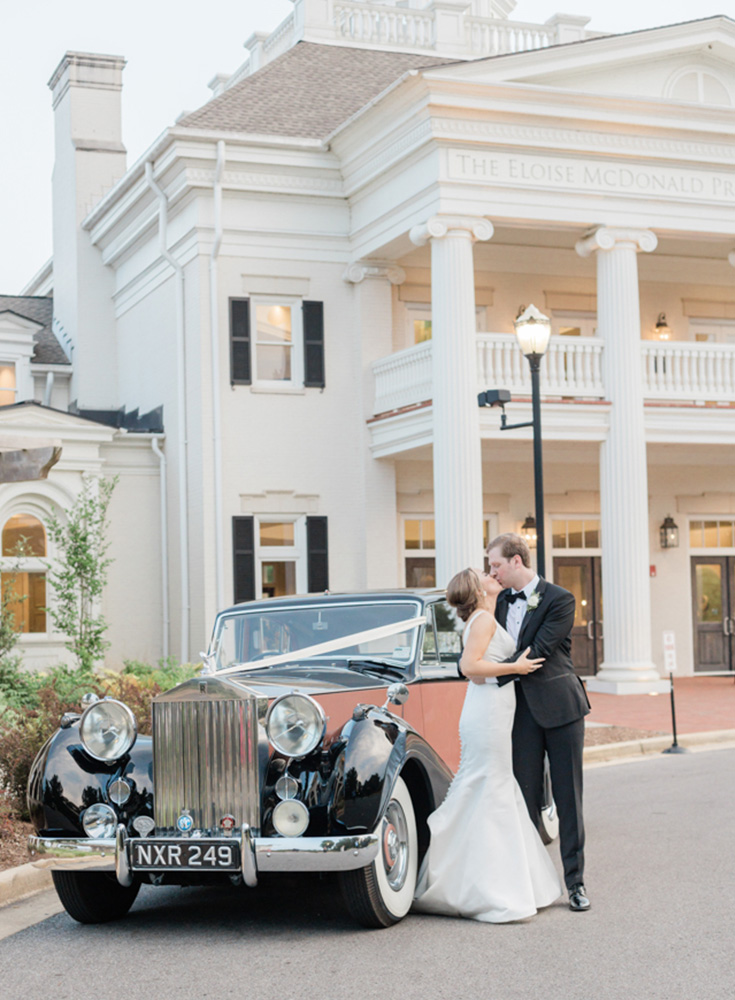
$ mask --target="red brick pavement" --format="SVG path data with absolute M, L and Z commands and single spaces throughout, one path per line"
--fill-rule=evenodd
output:
M 677 729 L 678 733 L 688 733 L 735 729 L 735 676 L 693 677 L 674 678 Z M 655 732 L 671 733 L 671 710 L 669 694 L 649 695 L 613 695 L 588 692 L 593 711 L 586 720 Z

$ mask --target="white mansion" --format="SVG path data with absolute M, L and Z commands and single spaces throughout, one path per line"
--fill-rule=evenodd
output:
M 294 0 L 294 11 L 272 34 L 251 36 L 248 62 L 231 77 L 215 77 L 211 101 L 165 130 L 137 163 L 127 166 L 120 117 L 123 58 L 68 51 L 50 79 L 56 125 L 52 259 L 18 296 L 0 296 L 0 432 L 61 439 L 64 454 L 45 482 L 0 485 L 4 568 L 18 532 L 34 535 L 38 548 L 20 569 L 29 600 L 21 643 L 29 663 L 56 662 L 63 648 L 42 612 L 46 547 L 43 522 L 53 505 L 68 507 L 86 475 L 120 475 L 111 510 L 113 563 L 106 600 L 112 665 L 124 657 L 196 659 L 219 608 L 236 601 L 283 593 L 443 584 L 456 569 L 481 563 L 484 537 L 519 528 L 534 507 L 531 431 L 500 432 L 499 410 L 478 408 L 478 389 L 508 388 L 510 422 L 530 420 L 530 377 L 512 330 L 520 306 L 533 303 L 552 319 L 552 339 L 541 373 L 548 576 L 576 593 L 575 662 L 597 690 L 641 693 L 659 685 L 663 630 L 674 631 L 682 673 L 734 670 L 735 645 L 735 21 L 723 16 L 615 36 L 589 33 L 586 19 L 557 14 L 540 26 L 512 21 L 513 0 Z M 678 545 L 662 547 L 659 528 L 668 516 L 678 527 Z

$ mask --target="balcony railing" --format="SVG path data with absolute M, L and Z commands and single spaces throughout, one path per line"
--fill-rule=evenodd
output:
M 668 399 L 686 401 L 735 401 L 735 345 L 710 343 L 684 342 L 642 343 L 643 380 L 645 397 L 653 399 Z
M 368 2 L 364 0 L 345 0 L 333 4 L 334 25 L 338 37 L 356 43 L 441 51 L 441 39 L 437 39 L 435 12 Z M 503 18 L 475 16 L 462 13 L 464 41 L 468 56 L 475 57 L 518 52 L 547 47 L 559 42 L 558 27 L 511 21 Z
M 686 342 L 661 343 L 641 342 L 641 356 L 644 398 L 680 402 L 735 401 L 735 345 Z M 603 377 L 603 341 L 597 337 L 552 337 L 542 366 L 540 383 L 542 396 L 559 398 L 604 399 L 606 395 Z M 429 401 L 432 395 L 431 346 L 430 340 L 374 362 L 375 391 L 374 414 L 386 413 Z M 512 394 L 528 396 L 531 391 L 529 366 L 520 352 L 515 335 L 480 333 L 477 337 L 478 390 L 489 388 L 507 388 Z

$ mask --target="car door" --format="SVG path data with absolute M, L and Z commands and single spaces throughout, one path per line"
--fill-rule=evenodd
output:
M 465 625 L 458 617 L 455 610 L 445 601 L 437 601 L 426 607 L 427 622 L 419 664 L 420 689 L 423 719 L 423 735 L 451 769 L 455 772 L 459 765 L 460 752 L 459 733 L 459 720 L 465 696 L 467 681 L 458 674 L 458 664 L 462 649 L 461 636 Z

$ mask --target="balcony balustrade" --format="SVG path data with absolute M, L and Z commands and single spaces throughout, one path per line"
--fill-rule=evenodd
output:
M 642 342 L 640 358 L 643 376 L 644 397 L 651 400 L 675 402 L 735 402 L 735 345 L 691 342 Z M 541 368 L 541 394 L 547 398 L 605 399 L 603 340 L 593 337 L 558 337 L 553 337 Z M 372 366 L 375 380 L 374 413 L 379 414 L 404 409 L 432 399 L 431 342 L 428 341 L 376 361 Z M 478 391 L 488 388 L 507 388 L 513 395 L 530 396 L 531 391 L 529 367 L 519 349 L 515 335 L 480 333 L 477 338 Z

